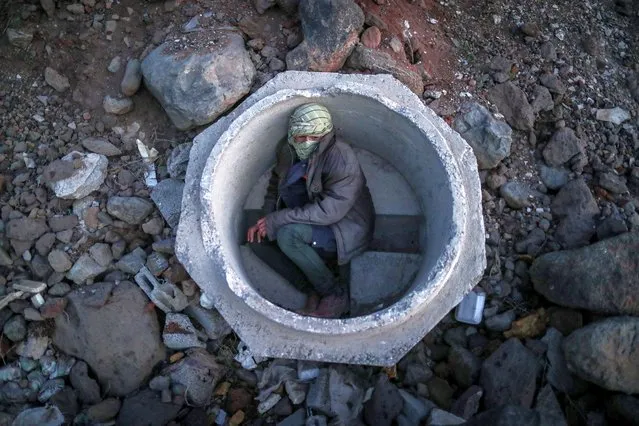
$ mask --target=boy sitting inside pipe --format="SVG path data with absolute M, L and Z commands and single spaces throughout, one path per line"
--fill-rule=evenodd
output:
M 282 252 L 304 273 L 314 290 L 309 296 L 303 314 L 325 318 L 338 318 L 347 313 L 349 309 L 348 289 L 333 273 L 324 261 L 336 258 L 338 265 L 347 265 L 352 258 L 366 250 L 373 234 L 375 214 L 371 196 L 363 172 L 352 148 L 335 135 L 331 115 L 325 106 L 315 103 L 308 103 L 297 108 L 290 117 L 287 139 L 278 146 L 277 161 L 272 173 L 264 203 L 265 216 L 259 219 L 256 224 L 248 229 L 247 238 L 249 243 L 261 242 L 267 238 L 276 242 Z

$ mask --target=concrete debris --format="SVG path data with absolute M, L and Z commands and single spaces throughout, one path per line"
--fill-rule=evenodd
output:
M 59 92 L 63 92 L 69 88 L 70 84 L 68 78 L 65 77 L 52 68 L 46 67 L 44 75 L 46 83 L 52 87 Z
M 198 333 L 186 315 L 175 313 L 167 313 L 165 323 L 163 334 L 163 341 L 166 346 L 171 349 L 185 349 L 195 347 L 206 347 L 206 344 L 198 339 Z
M 185 309 L 188 305 L 188 300 L 181 290 L 174 284 L 168 281 L 160 283 L 150 271 L 144 265 L 135 276 L 135 281 L 157 307 L 166 313 L 175 312 L 179 312 Z
M 147 200 L 139 197 L 129 197 L 111 196 L 107 202 L 107 212 L 112 216 L 132 225 L 139 225 L 150 215 L 153 210 L 153 204 Z
M 223 338 L 232 332 L 231 328 L 218 311 L 214 309 L 206 309 L 202 307 L 195 301 L 186 307 L 183 312 L 187 314 L 192 319 L 196 321 L 203 329 L 209 339 L 215 340 Z
M 179 145 L 172 150 L 170 155 L 167 161 L 167 167 L 170 177 L 174 179 L 183 179 L 185 178 L 188 165 L 190 152 L 193 143 L 185 143 Z
M 126 114 L 130 112 L 134 109 L 134 104 L 131 98 L 116 98 L 108 95 L 104 97 L 103 104 L 103 108 L 106 113 L 117 115 L 121 115 Z
M 108 161 L 105 155 L 92 153 L 84 154 L 74 151 L 62 157 L 60 161 L 72 166 L 72 173 L 67 177 L 55 169 L 51 168 L 45 169 L 45 179 L 50 185 L 57 197 L 65 199 L 78 199 L 86 197 L 92 192 L 100 188 L 106 177 L 106 173 Z M 65 167 L 64 163 L 58 167 Z M 62 176 L 62 179 L 57 179 Z

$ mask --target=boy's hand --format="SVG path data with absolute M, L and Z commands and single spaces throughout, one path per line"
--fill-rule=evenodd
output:
M 258 220 L 256 224 L 248 229 L 247 236 L 247 241 L 251 243 L 256 242 L 261 243 L 263 239 L 265 239 L 267 234 L 266 229 L 266 220 L 264 216 Z

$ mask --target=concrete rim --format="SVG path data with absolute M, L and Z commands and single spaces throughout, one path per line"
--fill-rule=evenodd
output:
M 218 200 L 206 196 L 207 191 L 201 191 L 200 195 L 204 213 L 201 218 L 202 224 L 212 231 L 209 239 L 203 241 L 206 252 L 213 259 L 218 259 L 226 272 L 226 280 L 231 291 L 239 297 L 252 309 L 268 318 L 285 326 L 301 331 L 317 334 L 342 335 L 361 332 L 379 327 L 398 326 L 419 314 L 446 284 L 459 259 L 466 226 L 467 212 L 467 198 L 460 171 L 451 150 L 441 134 L 425 115 L 401 105 L 371 90 L 368 86 L 350 83 L 349 85 L 337 85 L 327 89 L 292 90 L 286 89 L 261 99 L 239 115 L 219 138 L 206 162 L 201 181 L 201 189 L 210 188 L 217 169 L 221 164 L 224 150 L 240 133 L 244 125 L 267 111 L 270 106 L 295 98 L 320 99 L 333 95 L 352 95 L 366 98 L 379 103 L 393 112 L 409 118 L 415 117 L 412 123 L 424 137 L 424 141 L 431 144 L 443 166 L 451 186 L 456 189 L 458 196 L 452 198 L 453 217 L 458 218 L 453 224 L 452 233 L 427 276 L 412 290 L 407 293 L 396 303 L 382 310 L 363 316 L 344 319 L 321 319 L 299 315 L 278 306 L 263 297 L 242 278 L 243 273 L 237 270 L 227 248 L 223 246 L 221 234 L 214 225 Z

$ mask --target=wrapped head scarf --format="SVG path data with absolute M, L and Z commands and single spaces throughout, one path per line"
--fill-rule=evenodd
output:
M 300 159 L 305 160 L 316 150 L 319 145 L 319 140 L 299 143 L 294 143 L 294 137 L 299 136 L 324 136 L 333 130 L 332 118 L 327 108 L 317 103 L 308 103 L 297 108 L 290 117 L 288 133 L 288 142 L 295 150 Z

